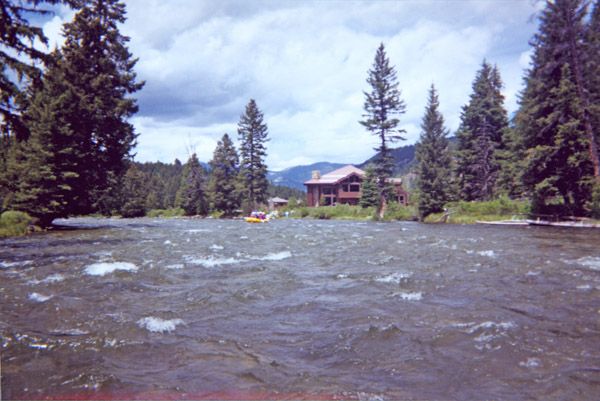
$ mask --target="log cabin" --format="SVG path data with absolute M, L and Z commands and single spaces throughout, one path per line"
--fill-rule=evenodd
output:
M 312 179 L 303 183 L 307 188 L 307 203 L 308 207 L 327 206 L 342 204 L 358 205 L 361 193 L 362 182 L 365 176 L 365 172 L 351 164 L 323 175 L 318 171 L 312 171 Z M 397 201 L 404 206 L 408 204 L 411 194 L 402 188 L 402 178 L 390 178 L 389 181 L 393 184 L 397 194 Z

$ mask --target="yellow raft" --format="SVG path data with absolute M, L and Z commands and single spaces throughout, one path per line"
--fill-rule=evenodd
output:
M 244 220 L 248 223 L 264 223 L 268 222 L 268 218 L 266 219 L 261 219 L 254 217 L 248 217 Z

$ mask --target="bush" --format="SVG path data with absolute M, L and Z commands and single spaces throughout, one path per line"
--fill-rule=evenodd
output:
M 484 202 L 470 202 L 462 201 L 449 203 L 445 205 L 446 212 L 437 213 L 431 214 L 425 218 L 424 222 L 438 222 L 446 213 L 450 213 L 447 219 L 447 223 L 469 224 L 478 221 L 489 221 L 511 219 L 516 216 L 520 216 L 524 217 L 530 213 L 530 202 L 511 200 L 505 196 L 495 200 Z
M 181 208 L 171 208 L 167 209 L 154 209 L 148 212 L 146 216 L 154 218 L 159 217 L 166 217 L 164 218 L 173 217 L 180 217 L 184 215 L 185 211 Z
M 25 236 L 29 231 L 28 226 L 34 223 L 34 219 L 27 214 L 23 212 L 15 211 L 5 211 L 0 217 L 0 238 L 20 236 Z
M 401 221 L 405 221 L 409 220 L 416 221 L 418 220 L 418 212 L 415 206 L 405 206 L 396 202 L 389 202 L 386 207 L 386 211 L 383 220 L 390 221 L 394 220 Z

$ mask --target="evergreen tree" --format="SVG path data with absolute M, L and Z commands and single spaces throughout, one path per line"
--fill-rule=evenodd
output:
M 67 216 L 73 212 L 80 198 L 80 194 L 77 187 L 81 167 L 86 161 L 77 146 L 76 135 L 71 128 L 70 122 L 66 117 L 73 108 L 75 95 L 64 87 L 64 71 L 60 69 L 50 68 L 44 76 L 42 87 L 35 95 L 25 116 L 30 134 L 28 139 L 19 143 L 13 150 L 8 172 L 15 178 L 14 197 L 10 204 L 11 208 L 24 211 L 36 218 L 41 226 L 48 226 L 54 218 Z M 56 51 L 53 56 L 56 63 L 61 57 Z
M 522 163 L 521 181 L 534 200 L 533 210 L 539 213 L 555 212 L 551 203 L 564 205 L 561 213 L 583 214 L 586 200 L 591 199 L 594 186 L 599 184 L 600 172 L 596 135 L 598 129 L 593 127 L 594 109 L 590 98 L 595 89 L 592 68 L 595 63 L 587 61 L 598 57 L 597 50 L 592 54 L 586 54 L 593 42 L 592 28 L 586 28 L 585 21 L 587 10 L 586 3 L 580 0 L 558 0 L 548 3 L 540 18 L 540 29 L 531 42 L 534 47 L 532 65 L 525 79 L 526 87 L 522 95 L 516 122 L 519 138 L 519 144 L 525 157 Z M 593 28 L 595 19 L 588 25 Z
M 239 166 L 238 168 L 239 159 L 233 143 L 227 134 L 224 134 L 221 140 L 214 151 L 213 158 L 209 163 L 211 167 L 211 178 L 209 182 L 209 192 L 211 196 L 214 209 L 224 211 L 227 216 L 231 216 L 233 212 L 239 205 L 236 190 L 236 184 L 239 172 Z
M 240 152 L 241 156 L 240 171 L 240 190 L 245 204 L 252 209 L 256 208 L 258 204 L 266 202 L 267 198 L 268 182 L 266 177 L 267 173 L 267 167 L 265 163 L 266 151 L 265 143 L 268 141 L 268 127 L 263 121 L 263 114 L 258 108 L 254 99 L 251 99 L 245 109 L 245 114 L 241 115 L 238 125 L 238 132 L 240 143 Z
M 379 153 L 379 157 L 376 161 L 375 171 L 377 177 L 376 181 L 380 203 L 380 214 L 384 215 L 385 211 L 387 185 L 387 179 L 391 176 L 394 165 L 394 161 L 389 144 L 405 139 L 400 135 L 406 131 L 397 128 L 400 121 L 398 116 L 405 113 L 406 106 L 400 98 L 401 93 L 398 87 L 396 71 L 387 57 L 383 43 L 381 43 L 376 53 L 372 69 L 368 71 L 367 81 L 371 87 L 371 92 L 364 92 L 366 100 L 363 107 L 366 114 L 362 115 L 365 119 L 359 122 L 370 132 L 379 138 L 380 144 L 374 149 Z
M 25 0 L 21 1 L 7 0 L 0 0 L 0 43 L 4 50 L 0 52 L 0 113 L 2 120 L 0 127 L 1 136 L 15 135 L 19 141 L 27 138 L 28 132 L 21 121 L 21 112 L 26 108 L 27 100 L 21 84 L 23 78 L 30 82 L 39 80 L 41 72 L 34 62 L 45 62 L 47 55 L 33 46 L 35 39 L 47 45 L 47 39 L 44 34 L 41 27 L 32 26 L 26 18 L 37 15 L 48 15 L 50 11 L 39 7 L 40 3 L 56 4 L 61 2 L 74 6 L 76 2 L 72 0 L 67 1 L 55 0 Z
M 482 67 L 478 72 L 473 83 L 473 92 L 470 96 L 469 104 L 463 107 L 463 111 L 461 115 L 461 124 L 457 133 L 458 142 L 457 151 L 457 174 L 459 178 L 459 188 L 461 198 L 468 201 L 477 200 L 490 200 L 494 195 L 496 188 L 496 181 L 499 177 L 502 163 L 501 156 L 501 151 L 505 149 L 504 141 L 508 133 L 508 120 L 507 113 L 503 106 L 504 98 L 501 92 L 502 84 L 499 73 L 496 67 L 492 67 L 484 60 Z
M 420 194 L 418 209 L 423 218 L 430 214 L 443 211 L 443 206 L 452 199 L 452 159 L 447 138 L 448 130 L 444 126 L 444 119 L 439 109 L 439 99 L 433 83 L 429 92 L 428 102 L 421 126 L 422 130 L 416 149 L 415 157 L 418 163 L 418 173 L 417 184 Z
M 25 0 L 21 1 L 7 0 L 0 0 L 0 45 L 3 49 L 0 53 L 0 205 L 0 211 L 5 210 L 14 198 L 19 176 L 18 166 L 8 166 L 20 157 L 15 155 L 27 147 L 23 143 L 29 136 L 29 131 L 24 122 L 22 116 L 29 103 L 26 91 L 28 87 L 39 87 L 41 71 L 38 66 L 47 61 L 47 55 L 33 46 L 34 41 L 47 42 L 41 27 L 31 25 L 27 18 L 33 16 L 47 15 L 51 12 L 40 7 L 40 3 L 57 4 L 61 0 Z M 77 0 L 65 0 L 61 2 L 76 7 Z
M 149 189 L 149 178 L 147 174 L 139 169 L 135 163 L 130 163 L 130 167 L 124 175 L 123 184 L 121 188 L 122 193 L 120 213 L 124 217 L 141 217 L 146 215 L 146 200 Z
M 203 215 L 207 214 L 209 209 L 206 195 L 207 173 L 198 160 L 195 152 L 190 158 L 185 167 L 180 187 L 177 194 L 176 201 L 176 206 L 181 207 L 187 216 L 196 215 Z
M 377 186 L 377 176 L 375 168 L 371 163 L 365 168 L 365 176 L 363 179 L 361 187 L 361 196 L 359 200 L 359 205 L 364 208 L 371 207 L 375 207 L 379 206 L 380 202 L 380 198 L 379 193 Z
M 142 88 L 143 83 L 137 83 L 133 69 L 138 59 L 133 59 L 126 46 L 129 39 L 119 32 L 117 25 L 125 21 L 125 6 L 117 0 L 89 0 L 75 16 L 72 22 L 65 24 L 63 33 L 67 39 L 62 49 L 63 59 L 59 66 L 64 70 L 65 82 L 75 95 L 74 107 L 69 110 L 67 118 L 73 132 L 77 135 L 75 142 L 80 152 L 85 155 L 86 162 L 80 166 L 77 189 L 81 195 L 76 213 L 87 213 L 98 211 L 107 212 L 116 205 L 111 200 L 115 198 L 119 180 L 128 167 L 128 158 L 135 144 L 136 135 L 132 125 L 126 120 L 138 110 L 135 99 L 127 96 Z
M 158 209 L 165 209 L 166 207 L 164 203 L 166 189 L 166 185 L 164 181 L 160 175 L 156 174 L 150 178 L 148 194 L 147 193 L 145 207 L 147 211 Z
M 177 159 L 175 159 L 173 169 L 171 169 L 170 174 L 165 178 L 166 184 L 166 190 L 163 202 L 165 208 L 176 207 L 176 195 L 178 192 L 181 185 L 184 168 L 181 162 Z

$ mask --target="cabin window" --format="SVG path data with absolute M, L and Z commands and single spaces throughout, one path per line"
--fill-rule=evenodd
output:
M 404 197 L 405 196 L 401 195 L 399 197 L 399 203 L 404 204 Z
M 348 192 L 349 188 L 348 184 L 346 183 L 347 184 L 342 184 L 342 192 Z
M 331 187 L 324 187 L 323 190 L 323 194 L 328 195 L 329 195 L 333 192 L 332 191 Z
M 358 184 L 351 184 L 350 187 L 350 192 L 359 192 L 360 190 L 360 185 Z

